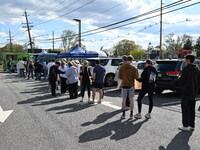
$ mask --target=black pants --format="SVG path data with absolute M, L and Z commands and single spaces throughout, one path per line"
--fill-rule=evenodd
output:
M 89 99 L 91 94 L 90 93 L 90 86 L 91 86 L 89 81 L 87 82 L 83 82 L 81 86 L 82 86 L 81 89 L 81 95 L 83 99 L 84 97 L 84 96 L 86 88 L 87 88 L 88 93 L 88 97 Z
M 146 93 L 148 93 L 149 103 L 149 109 L 148 113 L 151 113 L 153 108 L 153 95 L 155 87 L 153 84 L 152 86 L 150 86 L 147 88 L 142 88 L 139 94 L 138 99 L 138 109 L 139 113 L 141 113 L 142 105 L 142 100 Z
M 182 99 L 181 105 L 182 111 L 182 122 L 184 127 L 189 127 L 187 126 L 194 127 L 195 127 L 195 107 L 196 103 L 195 99 Z
M 56 94 L 56 81 L 52 80 L 49 80 L 49 82 L 51 86 L 51 92 L 52 96 L 55 96 Z
M 68 84 L 69 94 L 70 95 L 70 99 L 77 98 L 78 96 L 78 82 L 74 82 L 76 83 Z
M 68 79 L 61 77 L 60 76 L 61 84 L 61 93 L 66 93 L 67 85 L 66 80 Z

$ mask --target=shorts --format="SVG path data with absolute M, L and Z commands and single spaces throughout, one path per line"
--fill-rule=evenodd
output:
M 101 89 L 103 89 L 104 85 L 104 83 L 97 83 L 93 82 L 92 84 L 94 88 Z
M 133 98 L 135 93 L 135 88 L 133 87 L 129 88 L 122 88 L 121 91 L 121 97 L 123 98 L 127 98 L 128 95 L 130 97 L 128 98 Z

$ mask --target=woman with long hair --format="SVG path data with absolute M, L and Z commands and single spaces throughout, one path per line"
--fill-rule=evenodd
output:
M 67 78 L 66 74 L 60 74 L 60 78 L 61 88 L 61 94 L 62 94 L 66 93 L 67 87 L 67 82 L 66 84 Z M 66 63 L 63 59 L 61 62 L 61 65 L 59 66 L 59 70 L 63 72 L 67 72 L 67 68 Z
M 81 91 L 81 95 L 82 97 L 80 102 L 83 102 L 83 100 L 86 88 L 87 88 L 88 94 L 88 102 L 90 102 L 90 94 L 91 96 L 90 90 L 90 86 L 91 84 L 90 79 L 91 75 L 90 68 L 87 66 L 89 66 L 89 62 L 88 61 L 84 61 L 83 65 L 80 70 L 80 78 L 81 88 L 82 86 Z

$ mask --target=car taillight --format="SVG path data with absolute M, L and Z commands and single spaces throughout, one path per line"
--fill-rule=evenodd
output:
M 167 72 L 165 73 L 169 76 L 179 76 L 180 74 L 180 72 L 178 71 L 169 71 L 171 72 Z

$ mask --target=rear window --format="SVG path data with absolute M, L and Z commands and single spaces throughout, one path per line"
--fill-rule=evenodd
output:
M 111 65 L 114 66 L 119 66 L 122 61 L 122 59 L 112 59 Z
M 110 59 L 100 59 L 100 63 L 102 66 L 106 66 L 109 60 Z M 90 60 L 88 58 L 87 62 L 88 61 L 90 66 L 94 67 L 95 65 L 95 60 L 94 59 Z
M 139 63 L 137 67 L 139 69 L 140 69 L 144 70 L 145 68 L 146 63 Z
M 157 70 L 160 71 L 175 71 L 177 66 L 179 62 L 177 61 L 159 61 L 155 62 L 157 63 Z

